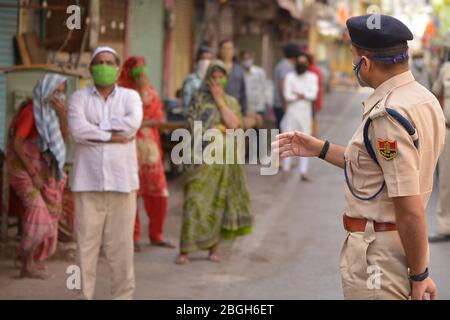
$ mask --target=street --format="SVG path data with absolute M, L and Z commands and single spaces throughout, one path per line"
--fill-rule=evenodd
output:
M 280 176 L 260 176 L 258 166 L 247 166 L 249 188 L 252 198 L 255 217 L 254 231 L 250 236 L 238 239 L 232 243 L 223 243 L 223 262 L 219 264 L 208 262 L 206 252 L 193 255 L 191 264 L 179 266 L 173 262 L 178 251 L 149 247 L 146 235 L 147 221 L 141 211 L 143 252 L 135 254 L 136 286 L 135 299 L 342 299 L 339 269 L 339 252 L 345 234 L 342 226 L 344 178 L 343 172 L 319 160 L 312 160 L 310 173 L 313 183 L 302 183 L 296 170 L 292 170 L 292 176 L 284 183 Z M 49 262 L 50 271 L 54 274 L 54 278 L 46 281 L 23 279 L 15 279 L 19 272 L 10 260 L 0 262 L 0 299 L 77 299 L 77 292 L 66 289 L 66 268 L 72 263 L 53 260 Z M 368 93 L 342 92 L 336 91 L 326 97 L 324 112 L 319 117 L 319 136 L 328 138 L 334 143 L 345 145 L 358 125 L 362 115 L 361 102 Z M 438 299 L 450 299 L 450 277 L 448 273 L 450 261 L 450 243 L 431 244 L 431 274 L 438 287 Z M 169 212 L 165 230 L 168 239 L 177 242 L 180 228 L 183 196 L 182 178 L 170 182 Z M 109 299 L 110 271 L 102 258 L 98 269 L 96 299 Z M 436 193 L 434 194 L 427 210 L 430 231 L 435 229 Z

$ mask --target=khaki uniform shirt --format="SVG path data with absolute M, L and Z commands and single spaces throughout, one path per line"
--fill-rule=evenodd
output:
M 363 103 L 364 109 L 363 121 L 352 138 L 345 152 L 349 181 L 356 194 L 362 197 L 369 197 L 377 192 L 385 181 L 386 185 L 382 192 L 375 198 L 369 201 L 359 200 L 352 195 L 347 186 L 345 191 L 346 205 L 346 214 L 351 217 L 362 218 L 378 222 L 386 222 L 395 223 L 395 212 L 392 198 L 396 197 L 422 195 L 425 208 L 432 192 L 434 171 L 440 154 L 443 149 L 445 137 L 445 120 L 440 104 L 433 94 L 416 82 L 411 72 L 407 71 L 390 79 L 377 88 L 373 94 Z M 369 134 L 370 140 L 377 157 L 379 165 L 369 156 L 363 140 L 363 130 L 368 117 L 381 112 L 387 107 L 392 108 L 404 116 L 416 129 L 419 140 L 419 148 L 415 146 L 412 138 L 401 124 L 387 115 L 374 119 L 370 127 Z

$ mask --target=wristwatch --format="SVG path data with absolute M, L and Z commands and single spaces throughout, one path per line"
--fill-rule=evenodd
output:
M 417 275 L 409 275 L 409 280 L 412 281 L 420 282 L 423 281 L 429 277 L 429 271 L 428 266 L 425 271 L 425 272 L 422 273 Z

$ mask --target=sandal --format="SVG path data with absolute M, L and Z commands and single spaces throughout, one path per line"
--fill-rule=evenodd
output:
M 142 252 L 142 247 L 139 243 L 135 242 L 134 245 L 134 252 L 139 253 L 137 252 Z
M 35 265 L 36 270 L 42 271 L 46 271 L 48 270 L 48 266 L 42 262 L 36 262 Z

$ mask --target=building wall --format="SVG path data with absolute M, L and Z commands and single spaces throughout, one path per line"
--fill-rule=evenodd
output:
M 242 51 L 248 50 L 252 51 L 255 55 L 255 63 L 258 65 L 262 65 L 262 39 L 261 41 L 262 36 L 261 35 L 247 34 L 248 35 L 243 35 L 239 36 L 236 40 L 236 46 L 238 50 L 239 51 L 235 53 L 239 55 L 239 59 Z
M 181 88 L 185 78 L 192 71 L 195 41 L 194 35 L 195 27 L 195 5 L 193 0 L 175 0 L 175 25 L 173 35 L 173 48 L 172 55 L 174 71 L 174 75 L 171 80 L 171 89 L 176 91 Z M 171 96 L 175 94 L 175 92 L 170 92 Z
M 127 1 L 119 0 L 99 0 L 99 26 L 100 24 L 97 46 L 109 46 L 116 50 L 122 60 L 125 58 L 125 29 L 127 6 Z
M 131 0 L 130 7 L 130 23 L 129 21 L 130 33 L 129 56 L 136 55 L 140 55 L 146 58 L 149 69 L 150 80 L 157 90 L 161 93 L 163 84 L 163 67 L 164 61 L 163 57 L 164 25 L 164 0 L 152 0 L 148 1 L 138 0 Z
M 10 66 L 14 65 L 14 38 L 17 32 L 18 24 L 18 12 L 17 8 L 2 8 L 0 12 L 0 66 Z M 5 125 L 6 95 L 6 77 L 0 72 L 0 149 L 4 149 L 5 141 L 4 135 L 6 130 Z M 0 4 L 15 5 L 17 4 L 17 0 L 0 0 Z

